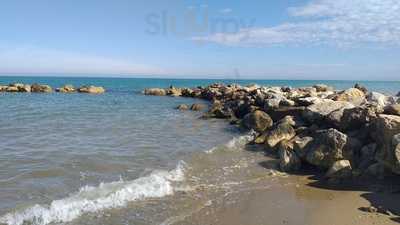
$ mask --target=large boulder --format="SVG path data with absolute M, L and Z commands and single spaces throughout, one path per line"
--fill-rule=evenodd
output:
M 82 93 L 95 94 L 101 94 L 105 92 L 105 89 L 103 87 L 93 86 L 83 86 L 78 89 L 78 92 Z
M 144 94 L 147 95 L 159 96 L 163 96 L 167 95 L 167 91 L 165 89 L 157 88 L 148 88 L 144 90 Z
M 204 104 L 199 103 L 195 103 L 191 105 L 190 109 L 193 111 L 200 111 L 204 110 L 207 106 Z
M 337 126 L 341 128 L 343 130 L 355 130 L 363 128 L 373 120 L 377 117 L 377 110 L 378 109 L 373 106 L 369 106 L 365 105 L 367 106 L 360 106 L 353 108 L 347 108 L 343 110 L 342 115 L 338 121 L 335 122 L 337 122 Z
M 377 104 L 377 106 L 378 106 L 383 109 L 383 107 L 384 109 L 387 105 L 396 103 L 394 100 L 394 98 L 392 98 L 383 94 L 376 92 L 370 92 L 367 97 L 367 99 L 369 102 Z
M 347 109 L 356 107 L 354 105 L 348 102 L 344 101 L 335 101 L 326 99 L 326 101 L 320 102 L 307 107 L 303 114 L 303 117 L 307 120 L 311 122 L 316 122 L 324 120 L 330 114 L 335 111 Z
M 56 92 L 65 93 L 72 93 L 76 91 L 76 90 L 73 85 L 63 85 L 65 86 L 56 89 Z
M 267 132 L 265 140 L 265 145 L 266 143 L 267 148 L 271 149 L 277 146 L 281 141 L 286 140 L 290 140 L 296 136 L 296 133 L 294 128 L 289 123 L 285 122 L 280 122 L 282 123 L 279 123 L 272 129 Z
M 334 98 L 335 101 L 345 101 L 350 102 L 354 104 L 359 104 L 365 101 L 365 93 L 359 89 L 355 88 L 351 88 L 349 89 L 348 89 L 338 93 Z
M 309 144 L 307 152 L 306 157 L 307 162 L 320 168 L 325 169 L 329 168 L 337 161 L 345 159 L 352 160 L 353 150 L 349 145 L 350 141 L 346 134 L 342 133 L 335 129 L 331 128 L 331 129 L 317 131 L 316 135 L 314 136 L 313 143 Z
M 300 169 L 301 165 L 301 160 L 293 149 L 293 143 L 289 141 L 285 140 L 279 143 L 279 151 L 278 156 L 279 154 L 280 169 L 285 172 L 297 171 Z
M 398 151 L 398 143 L 397 143 L 400 139 L 398 134 L 400 134 L 400 116 L 380 114 L 374 122 L 374 131 L 371 135 L 375 140 L 377 144 L 377 148 L 376 157 L 379 163 L 390 169 L 395 173 L 400 174 L 400 159 Z
M 243 119 L 242 123 L 244 127 L 248 129 L 252 129 L 258 132 L 263 132 L 269 128 L 273 126 L 273 121 L 270 116 L 266 113 L 262 111 L 258 110 L 255 111 L 250 113 L 246 115 Z
M 395 115 L 400 116 L 400 104 L 390 104 L 392 105 L 388 105 L 385 109 L 385 114 Z
M 51 87 L 49 85 L 33 84 L 31 86 L 31 92 L 40 93 L 51 93 L 53 91 Z

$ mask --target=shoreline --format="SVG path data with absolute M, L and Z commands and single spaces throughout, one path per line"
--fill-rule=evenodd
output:
M 311 168 L 312 174 L 316 171 L 325 175 L 313 177 L 315 181 L 301 184 L 302 189 L 314 193 L 322 192 L 335 193 L 335 197 L 326 202 L 317 203 L 318 207 L 310 211 L 309 224 L 389 224 L 399 222 L 400 211 L 392 199 L 399 199 L 396 194 L 400 189 L 399 183 L 381 183 L 389 178 L 398 176 L 400 161 L 396 152 L 400 147 L 400 100 L 398 96 L 388 96 L 375 92 L 369 92 L 366 88 L 356 84 L 354 88 L 338 91 L 326 85 L 316 85 L 304 88 L 247 86 L 214 84 L 207 87 L 189 88 L 180 88 L 172 87 L 165 89 L 151 88 L 144 91 L 145 95 L 199 98 L 211 102 L 209 109 L 205 110 L 206 106 L 194 105 L 190 106 L 178 105 L 177 110 L 206 111 L 203 118 L 213 118 L 224 119 L 239 127 L 257 132 L 254 141 L 247 144 L 261 146 L 267 153 L 277 157 L 280 171 L 295 175 L 304 172 L 304 167 Z M 225 208 L 224 212 L 216 213 L 216 220 L 212 224 L 237 224 L 241 217 L 250 216 L 245 213 L 240 216 L 236 216 L 235 210 L 244 211 L 243 205 L 262 205 L 271 210 L 271 205 L 262 203 L 256 196 L 251 203 L 246 198 L 237 201 L 242 203 L 232 207 Z M 209 212 L 197 218 L 202 223 L 212 223 L 206 219 Z M 377 201 L 370 197 L 379 195 L 382 201 Z M 358 182 L 367 182 L 360 190 Z M 337 204 L 346 206 L 337 210 Z M 268 192 L 254 194 L 259 197 Z M 369 185 L 380 181 L 380 185 Z M 258 215 L 264 215 L 261 208 Z M 287 224 L 288 220 L 283 219 L 282 223 Z M 378 187 L 379 190 L 368 190 Z

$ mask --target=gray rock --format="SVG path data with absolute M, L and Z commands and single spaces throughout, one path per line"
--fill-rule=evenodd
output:
M 344 109 L 354 108 L 355 106 L 349 102 L 341 101 L 340 101 L 327 100 L 322 102 L 314 104 L 306 108 L 306 109 L 303 114 L 303 117 L 307 120 L 311 122 L 316 122 L 324 120 L 328 115 L 335 111 L 341 110 Z
M 309 148 L 310 143 L 312 143 L 314 139 L 313 137 L 307 136 L 302 137 L 296 136 L 293 140 L 293 148 L 294 150 L 300 158 L 305 159 L 306 157 L 307 151 Z
M 375 107 L 369 106 L 364 106 L 360 107 L 359 105 L 359 107 L 344 109 L 341 117 L 337 125 L 343 130 L 356 130 L 365 127 L 365 125 L 369 123 L 377 117 L 377 110 Z
M 400 104 L 392 104 L 385 107 L 385 114 L 395 115 L 400 116 Z
M 400 174 L 400 164 L 399 157 L 397 153 L 397 146 L 395 146 L 395 141 L 397 136 L 400 132 L 400 116 L 380 114 L 374 122 L 374 131 L 371 135 L 376 142 L 377 146 L 376 158 L 378 162 L 390 169 L 395 173 Z
M 344 159 L 350 160 L 353 154 L 352 149 L 348 147 L 348 136 L 335 129 L 331 128 L 332 129 L 318 131 L 314 137 L 314 141 L 309 145 L 307 152 L 306 158 L 307 162 L 318 167 L 323 169 L 327 169 L 331 167 L 334 162 Z
M 385 95 L 377 92 L 370 92 L 367 97 L 367 100 L 370 102 L 375 103 L 381 108 L 385 108 L 387 105 L 397 103 L 392 101 L 394 100 Z
M 351 164 L 349 160 L 340 160 L 333 163 L 333 164 L 329 169 L 325 176 L 329 178 L 338 178 L 342 179 L 343 178 L 347 178 L 352 176 L 352 169 Z
M 263 111 L 257 110 L 257 111 L 247 114 L 244 118 L 242 122 L 243 126 L 247 128 L 248 129 L 252 129 L 256 131 L 261 133 L 273 126 L 273 121 L 269 115 Z
M 293 144 L 290 142 L 286 140 L 279 142 L 279 153 L 280 169 L 285 172 L 297 171 L 300 169 L 301 165 L 301 161 L 299 157 L 298 157 L 293 149 Z

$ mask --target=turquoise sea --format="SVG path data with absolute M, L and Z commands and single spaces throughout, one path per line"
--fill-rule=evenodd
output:
M 179 87 L 192 87 L 206 85 L 217 82 L 222 83 L 257 84 L 271 86 L 291 86 L 296 87 L 324 83 L 339 89 L 351 88 L 357 82 L 372 90 L 394 95 L 400 91 L 400 82 L 352 81 L 299 81 L 277 80 L 226 80 L 111 78 L 34 77 L 0 77 L 0 84 L 6 84 L 15 82 L 48 84 L 54 88 L 67 84 L 78 86 L 87 84 L 106 87 L 107 92 L 101 95 L 67 94 L 0 93 L 0 224 L 18 225 L 27 224 L 100 224 L 128 224 L 159 224 L 170 216 L 167 207 L 157 207 L 153 205 L 147 210 L 148 206 L 139 204 L 155 198 L 160 199 L 171 196 L 184 185 L 185 170 L 192 165 L 186 163 L 195 154 L 206 152 L 219 146 L 226 148 L 236 147 L 242 136 L 237 130 L 223 121 L 198 119 L 202 113 L 188 112 L 179 112 L 173 108 L 179 104 L 198 102 L 202 100 L 167 97 L 143 96 L 140 91 L 148 87 L 167 87 L 171 85 Z M 105 219 L 110 213 L 114 219 Z

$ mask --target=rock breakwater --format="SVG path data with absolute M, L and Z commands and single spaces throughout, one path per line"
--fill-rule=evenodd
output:
M 207 87 L 185 88 L 170 87 L 166 89 L 154 88 L 145 90 L 143 94 L 150 95 L 198 98 L 210 101 L 210 107 L 203 117 L 227 119 L 232 123 L 244 128 L 256 131 L 256 136 L 252 144 L 262 145 L 265 150 L 276 155 L 280 162 L 281 170 L 287 172 L 300 170 L 304 165 L 311 165 L 326 172 L 326 177 L 330 179 L 347 179 L 352 177 L 367 176 L 381 177 L 387 174 L 400 174 L 400 115 L 399 110 L 400 98 L 369 91 L 364 87 L 358 84 L 348 90 L 338 90 L 323 84 L 302 88 L 280 87 L 264 87 L 256 85 L 242 86 L 236 85 L 213 84 Z

